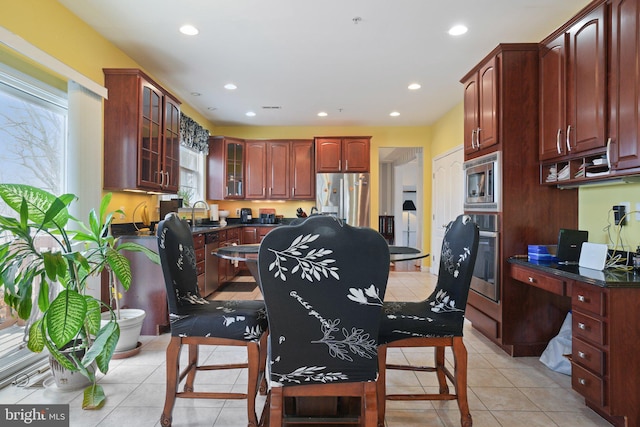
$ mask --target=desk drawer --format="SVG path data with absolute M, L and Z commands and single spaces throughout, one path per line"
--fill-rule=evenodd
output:
M 573 335 L 604 346 L 606 344 L 605 329 L 605 325 L 603 321 L 591 317 L 585 314 L 579 312 L 573 311 L 572 318 L 572 331 Z
M 586 400 L 593 402 L 601 406 L 606 406 L 606 397 L 604 394 L 604 382 L 602 378 L 591 373 L 576 363 L 572 363 L 572 388 L 583 396 L 584 396 Z
M 606 316 L 605 303 L 605 299 L 606 297 L 602 289 L 594 285 L 585 284 L 578 282 L 576 282 L 573 287 L 572 292 L 572 304 L 575 309 L 592 313 L 602 316 Z
M 532 270 L 515 265 L 511 265 L 511 276 L 516 280 L 562 296 L 566 295 L 566 288 L 564 280 L 557 278 L 548 276 Z
M 601 376 L 604 375 L 604 367 L 605 353 L 601 350 L 575 337 L 574 338 L 572 344 L 572 356 L 573 362 L 578 364 Z

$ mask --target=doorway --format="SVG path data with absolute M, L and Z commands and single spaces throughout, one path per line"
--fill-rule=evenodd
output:
M 421 147 L 380 147 L 379 152 L 379 216 L 392 216 L 394 227 L 394 244 L 411 246 L 419 248 L 423 248 L 422 235 L 424 231 L 422 206 L 423 200 L 423 164 Z M 415 207 L 415 210 L 402 210 L 407 201 L 411 201 Z

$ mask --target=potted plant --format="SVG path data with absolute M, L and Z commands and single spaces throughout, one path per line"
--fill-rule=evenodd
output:
M 119 245 L 108 232 L 114 214 L 106 211 L 111 197 L 110 193 L 104 196 L 98 214 L 94 209 L 90 212 L 87 226 L 71 216 L 67 208 L 77 197 L 71 194 L 57 196 L 32 186 L 17 184 L 0 184 L 0 196 L 12 210 L 18 213 L 18 218 L 0 216 L 0 233 L 8 234 L 10 239 L 0 245 L 0 286 L 4 291 L 4 301 L 23 319 L 30 319 L 34 299 L 41 313 L 28 329 L 28 348 L 34 352 L 49 351 L 51 360 L 74 373 L 81 373 L 91 384 L 84 390 L 83 409 L 96 409 L 103 406 L 105 399 L 103 388 L 97 384 L 93 365 L 106 375 L 120 334 L 120 330 L 112 307 L 87 294 L 87 279 L 107 269 L 111 288 L 115 286 L 117 279 L 126 290 L 131 283 L 131 271 L 128 260 L 121 252 L 128 250 L 144 252 L 153 261 L 158 262 L 157 253 L 133 242 Z M 49 249 L 41 250 L 37 239 L 43 236 L 48 237 L 52 243 Z M 110 314 L 108 321 L 101 325 L 101 312 L 105 308 Z M 77 222 L 82 229 L 75 231 L 67 229 L 71 220 Z M 55 283 L 59 284 L 61 290 L 50 297 L 50 286 Z

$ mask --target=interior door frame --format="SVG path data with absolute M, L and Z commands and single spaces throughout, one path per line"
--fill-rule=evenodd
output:
M 448 222 L 464 212 L 463 204 L 464 200 L 463 171 L 464 153 L 463 144 L 433 158 L 432 163 L 432 192 L 431 245 L 431 254 L 430 273 L 437 275 L 439 267 L 442 242 L 445 228 Z

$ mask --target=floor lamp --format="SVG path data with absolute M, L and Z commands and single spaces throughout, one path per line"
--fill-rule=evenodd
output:
M 405 201 L 404 201 L 402 206 L 402 210 L 408 212 L 407 223 L 407 246 L 411 245 L 410 244 L 410 214 L 409 212 L 417 210 L 415 205 L 413 201 L 411 200 L 407 200 Z

